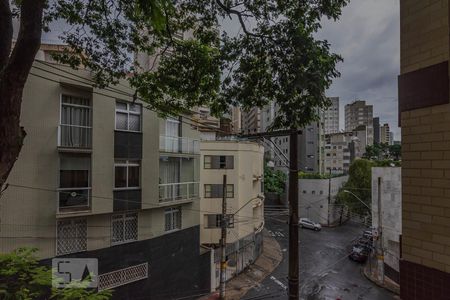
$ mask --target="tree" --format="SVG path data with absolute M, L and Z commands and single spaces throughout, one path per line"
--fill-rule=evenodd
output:
M 136 97 L 147 103 L 148 107 L 163 114 L 179 114 L 194 106 L 203 105 L 209 106 L 215 115 L 219 115 L 231 105 L 236 105 L 246 109 L 256 106 L 260 107 L 274 100 L 281 113 L 275 118 L 272 128 L 298 128 L 318 119 L 318 109 L 330 105 L 324 93 L 334 78 L 340 76 L 335 64 L 342 58 L 330 52 L 328 41 L 316 40 L 315 34 L 320 28 L 320 22 L 323 17 L 337 19 L 348 0 L 287 1 L 196 0 L 173 1 L 167 0 L 53 0 L 16 0 L 11 7 L 10 0 L 0 0 L 0 188 L 4 184 L 19 154 L 26 134 L 20 123 L 22 92 L 40 44 L 42 30 L 50 30 L 53 21 L 71 25 L 59 38 L 68 45 L 65 52 L 54 57 L 60 62 L 67 64 L 74 68 L 85 67 L 92 71 L 92 77 L 96 86 L 103 87 L 116 84 L 120 78 L 128 78 L 130 84 L 136 91 Z M 231 36 L 225 32 L 219 34 L 218 25 L 225 18 L 232 18 L 242 27 L 239 35 Z M 156 58 L 153 66 L 139 66 L 133 59 L 135 53 L 142 53 Z M 20 19 L 20 27 L 16 43 L 12 50 L 13 18 Z M 192 37 L 185 40 L 177 39 L 175 32 L 190 32 Z
M 264 169 L 264 190 L 266 193 L 269 192 L 273 192 L 278 194 L 279 195 L 283 194 L 285 190 L 285 187 L 287 178 L 286 174 L 279 170 L 275 171 L 272 168 L 266 167 Z
M 75 287 L 59 289 L 51 288 L 52 272 L 48 267 L 39 265 L 35 256 L 36 249 L 20 248 L 11 253 L 5 254 L 0 254 L 0 299 L 44 299 L 67 300 L 106 300 L 111 298 L 111 291 L 104 291 L 97 293 L 96 291 L 82 288 L 82 282 Z
M 338 203 L 345 204 L 348 206 L 351 211 L 363 215 L 372 214 L 355 196 L 355 195 L 370 207 L 371 207 L 371 168 L 376 165 L 371 161 L 364 159 L 358 159 L 352 163 L 349 169 L 349 179 L 340 190 L 336 198 Z M 352 193 L 345 192 L 345 190 L 349 191 Z
M 390 145 L 389 147 L 389 151 L 390 155 L 393 159 L 397 161 L 401 159 L 401 146 L 400 144 L 396 144 L 394 145 Z

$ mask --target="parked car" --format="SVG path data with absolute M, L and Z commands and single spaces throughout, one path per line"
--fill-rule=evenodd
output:
M 321 225 L 312 221 L 307 218 L 300 218 L 299 221 L 299 226 L 303 228 L 305 228 L 312 229 L 316 231 L 320 231 L 321 229 Z
M 368 259 L 369 251 L 366 246 L 360 245 L 354 245 L 351 252 L 349 255 L 349 259 L 359 263 L 363 263 Z

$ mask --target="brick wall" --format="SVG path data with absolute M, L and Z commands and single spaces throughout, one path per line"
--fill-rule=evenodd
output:
M 448 11 L 449 7 L 448 0 L 400 0 L 401 10 L 401 67 L 402 73 L 406 73 L 428 66 L 440 63 L 448 60 L 449 56 L 449 48 L 448 37 L 449 33 L 448 18 Z
M 402 113 L 402 141 L 403 153 L 402 157 L 403 213 L 403 235 L 402 239 L 403 259 L 450 273 L 450 104 L 408 111 Z

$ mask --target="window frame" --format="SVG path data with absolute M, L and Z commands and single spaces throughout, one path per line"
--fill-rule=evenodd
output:
M 204 155 L 203 160 L 203 169 L 212 170 L 232 170 L 236 167 L 234 167 L 234 162 L 235 158 L 234 155 Z M 216 158 L 218 159 L 218 168 L 213 167 L 215 163 L 213 163 Z M 232 167 L 228 167 L 229 163 L 228 163 L 230 159 L 231 161 L 230 166 Z M 221 161 L 223 157 L 224 161 Z
M 143 108 L 141 104 L 137 103 L 127 102 L 129 101 L 116 100 L 115 105 L 115 125 L 114 127 L 116 131 L 118 131 L 140 133 L 142 132 L 142 123 L 143 119 L 142 116 Z M 118 113 L 125 114 L 127 114 L 127 129 L 125 129 L 117 128 L 117 115 Z M 135 115 L 139 116 L 139 130 L 130 130 L 129 126 L 130 122 L 129 124 L 130 115 Z M 135 105 L 139 107 L 141 111 L 137 112 L 133 111 L 130 108 L 131 105 Z M 127 105 L 126 106 L 126 110 L 118 108 L 117 105 L 118 103 Z
M 142 184 L 141 180 L 142 176 L 142 172 L 141 161 L 139 160 L 124 160 L 116 159 L 114 163 L 114 170 L 113 175 L 114 173 L 114 178 L 113 185 L 114 183 L 113 189 L 116 190 L 137 190 L 141 189 L 141 184 Z M 135 167 L 138 166 L 139 168 L 139 186 L 137 187 L 129 187 L 129 167 Z M 126 187 L 116 187 L 116 168 L 118 167 L 125 167 L 126 169 Z M 137 163 L 129 163 L 131 162 L 139 162 Z M 122 162 L 117 162 L 120 161 Z
M 55 249 L 55 256 L 59 256 L 71 254 L 84 252 L 88 251 L 88 225 L 87 218 L 65 218 L 61 219 L 57 219 L 56 222 L 56 228 Z M 85 239 L 84 244 L 84 249 L 76 249 L 76 251 L 67 252 L 59 253 L 58 248 L 59 240 L 61 236 L 59 233 L 60 226 L 59 224 L 63 222 L 70 222 L 70 226 L 75 226 L 75 222 L 77 222 L 78 221 L 83 221 L 84 223 L 84 227 L 85 231 L 84 236 L 78 237 L 76 238 L 80 239 L 84 238 Z
M 212 186 L 215 185 L 221 186 L 221 190 L 223 190 L 223 184 L 204 184 L 204 188 L 203 190 L 204 192 L 203 196 L 204 198 L 213 199 L 220 199 L 224 196 L 222 195 L 221 195 L 218 197 L 213 197 L 212 194 Z M 227 199 L 231 199 L 234 198 L 234 184 L 227 184 L 226 197 Z M 211 190 L 209 192 L 209 196 L 207 196 L 207 192 L 206 190 L 207 186 L 211 186 Z M 230 191 L 227 189 L 231 187 L 231 191 Z M 232 194 L 231 195 L 231 196 L 228 195 Z
M 183 220 L 182 207 L 180 206 L 176 206 L 174 207 L 169 207 L 164 209 L 164 229 L 165 233 L 167 233 L 181 230 L 183 227 Z M 167 230 L 167 215 L 170 215 L 171 220 L 171 224 L 170 225 L 176 224 L 175 225 L 177 226 L 170 226 L 169 230 L 168 228 Z M 177 219 L 175 218 L 177 213 L 179 213 L 179 224 L 177 224 L 173 221 Z
M 111 215 L 110 225 L 111 227 L 111 233 L 110 240 L 111 246 L 119 245 L 133 242 L 138 241 L 139 231 L 139 220 L 138 213 L 136 212 L 134 213 L 129 213 L 115 214 Z M 130 221 L 131 220 L 135 220 L 136 224 L 136 229 L 135 238 L 133 239 L 126 239 L 125 236 L 126 229 L 125 228 L 126 221 Z M 124 238 L 120 241 L 113 241 L 113 223 L 116 222 L 121 222 L 123 227 L 122 230 L 122 236 Z M 113 218 L 118 218 L 115 220 Z

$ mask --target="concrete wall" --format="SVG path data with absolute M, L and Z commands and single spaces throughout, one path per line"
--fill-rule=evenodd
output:
M 223 175 L 227 175 L 227 184 L 234 184 L 234 198 L 227 198 L 227 213 L 235 213 L 237 210 L 242 209 L 235 215 L 235 224 L 234 228 L 228 230 L 228 243 L 232 243 L 255 232 L 255 229 L 259 229 L 263 223 L 263 202 L 256 197 L 262 196 L 261 185 L 263 173 L 263 159 L 264 151 L 263 147 L 251 142 L 225 141 L 202 141 L 201 146 L 200 178 L 201 180 L 200 193 L 201 197 L 200 206 L 201 211 L 200 216 L 201 240 L 201 244 L 218 244 L 220 237 L 220 229 L 209 229 L 205 228 L 206 225 L 205 214 L 221 214 L 222 208 L 222 199 L 216 198 L 204 198 L 204 184 L 222 184 L 223 180 Z M 204 169 L 204 155 L 230 155 L 234 156 L 234 169 Z
M 331 196 L 331 200 L 330 204 L 334 204 L 336 196 L 340 188 L 348 181 L 348 176 L 342 176 L 338 177 L 335 177 L 330 180 L 329 179 L 299 179 L 299 211 L 300 217 L 305 217 L 321 224 L 334 224 L 337 220 L 337 215 L 329 206 L 329 195 Z M 331 181 L 331 193 L 329 194 L 330 181 Z
M 387 264 L 398 272 L 399 270 L 400 244 L 400 236 L 402 233 L 402 206 L 401 183 L 401 168 L 397 167 L 377 167 L 372 169 L 372 228 L 378 228 L 379 220 L 381 216 L 382 226 L 383 248 L 385 249 L 385 263 Z M 378 204 L 379 190 L 380 194 L 381 209 L 380 210 Z M 378 184 L 378 178 L 381 178 L 381 185 Z

